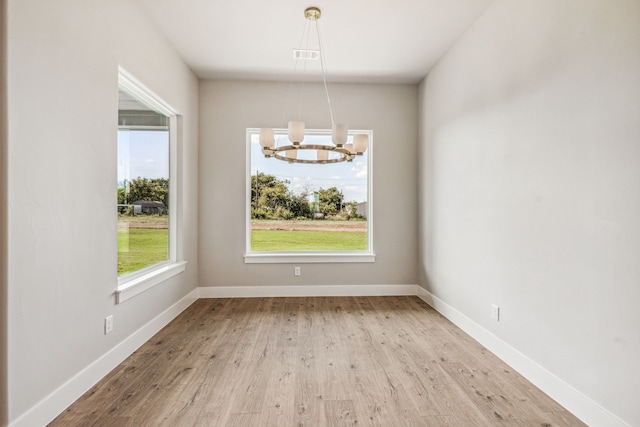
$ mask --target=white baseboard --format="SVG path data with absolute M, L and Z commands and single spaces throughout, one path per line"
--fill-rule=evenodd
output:
M 249 286 L 227 287 L 199 287 L 199 298 L 240 298 L 263 297 L 303 297 L 326 296 L 383 296 L 416 295 L 416 289 L 418 286 L 414 284 L 407 284 L 403 285 L 328 285 L 306 286 Z
M 9 427 L 24 427 L 43 426 L 51 421 L 118 365 L 195 301 L 198 297 L 198 290 L 195 289 L 129 336 L 86 368 L 77 374 L 21 416 L 9 424 Z
M 625 422 L 532 360 L 445 302 L 421 287 L 417 286 L 416 295 L 485 347 L 577 417 L 590 426 L 629 427 Z

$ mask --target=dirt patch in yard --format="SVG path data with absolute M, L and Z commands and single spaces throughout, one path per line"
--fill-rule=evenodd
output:
M 327 231 L 350 232 L 367 232 L 367 221 L 265 221 L 253 220 L 251 226 L 252 230 L 272 230 L 295 231 Z
M 168 229 L 168 216 L 146 215 L 137 215 L 133 216 L 125 215 L 121 215 L 118 219 L 118 229 L 123 230 L 127 228 L 136 228 L 159 229 Z

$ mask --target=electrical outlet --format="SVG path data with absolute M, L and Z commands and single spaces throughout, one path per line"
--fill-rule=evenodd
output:
M 500 313 L 500 308 L 498 305 L 492 304 L 492 317 L 497 321 L 499 321 Z
M 104 333 L 105 335 L 109 333 L 113 330 L 113 317 L 112 315 L 105 317 L 104 326 Z
M 301 268 L 299 266 L 295 266 L 297 267 L 294 267 L 294 276 L 301 276 Z

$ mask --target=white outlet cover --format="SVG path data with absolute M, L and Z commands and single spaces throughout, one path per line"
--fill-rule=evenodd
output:
M 500 321 L 499 320 L 500 309 L 498 305 L 492 304 L 492 316 L 496 321 Z
M 109 333 L 113 330 L 113 316 L 111 315 L 112 316 L 108 316 L 105 318 L 104 329 L 104 333 L 105 335 Z

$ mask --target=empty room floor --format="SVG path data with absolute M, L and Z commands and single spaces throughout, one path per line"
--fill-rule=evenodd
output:
M 584 426 L 579 420 L 417 297 L 332 297 L 205 299 L 198 300 L 56 418 L 50 426 L 433 426 Z

